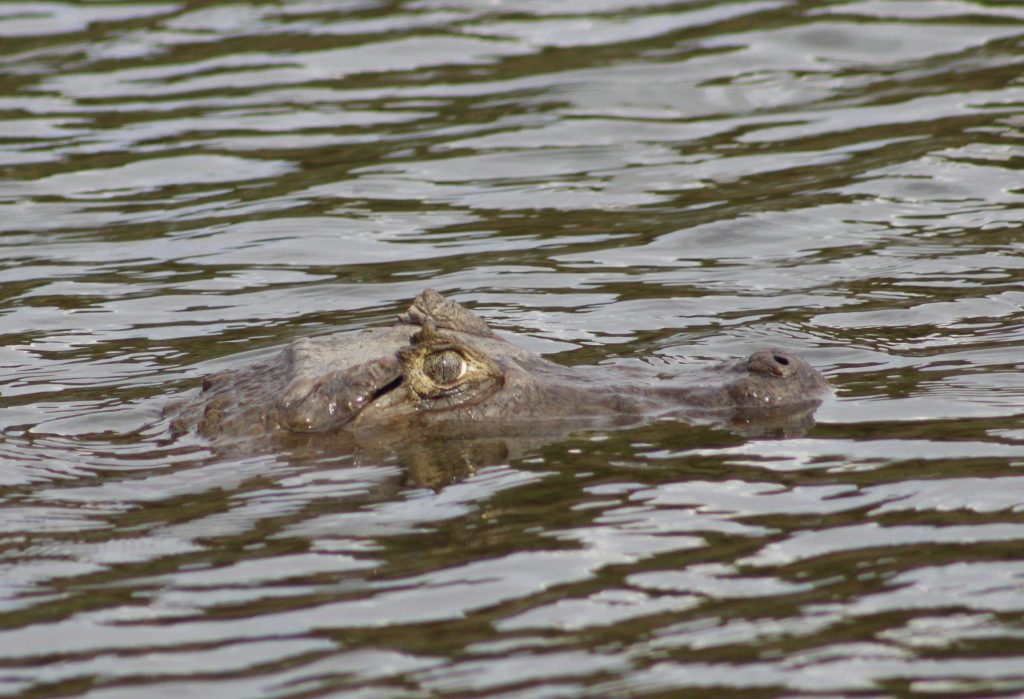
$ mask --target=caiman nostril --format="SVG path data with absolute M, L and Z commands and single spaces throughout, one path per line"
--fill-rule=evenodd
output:
M 780 354 L 773 354 L 773 358 L 777 363 L 785 366 L 789 365 L 790 361 L 788 358 Z

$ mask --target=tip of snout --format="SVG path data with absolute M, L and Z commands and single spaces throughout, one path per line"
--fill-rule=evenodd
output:
M 806 370 L 814 371 L 802 359 L 786 351 L 777 349 L 767 349 L 755 352 L 747 359 L 747 367 L 749 371 L 768 376 L 788 377 Z

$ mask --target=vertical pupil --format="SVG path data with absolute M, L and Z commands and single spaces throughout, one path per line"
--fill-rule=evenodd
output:
M 447 350 L 434 354 L 427 358 L 425 366 L 426 373 L 438 384 L 450 384 L 460 378 L 464 361 L 460 354 L 451 350 Z

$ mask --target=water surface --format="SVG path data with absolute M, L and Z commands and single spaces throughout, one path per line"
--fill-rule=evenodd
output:
M 680 2 L 653 0 L 310 2 L 6 2 L 0 8 L 0 694 L 8 696 L 505 696 L 1015 696 L 1024 691 L 1024 421 L 1023 54 L 1024 10 L 1014 3 L 959 0 Z M 214 371 L 243 364 L 294 338 L 387 323 L 428 285 L 452 296 L 531 349 L 566 364 L 639 362 L 685 368 L 775 345 L 800 353 L 826 374 L 837 392 L 803 436 L 777 440 L 670 422 L 571 436 L 438 476 L 386 458 L 368 462 L 343 453 L 218 455 L 193 436 L 170 441 L 159 409 Z

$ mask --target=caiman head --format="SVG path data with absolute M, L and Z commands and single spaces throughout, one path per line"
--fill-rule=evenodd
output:
M 828 389 L 820 375 L 799 357 L 775 350 L 761 351 L 744 360 L 710 370 L 667 379 L 653 372 L 609 366 L 564 368 L 498 337 L 481 319 L 462 306 L 429 289 L 420 294 L 393 326 L 297 340 L 269 362 L 208 376 L 198 397 L 177 410 L 171 426 L 178 433 L 195 428 L 209 440 L 253 439 L 285 435 L 296 437 L 343 433 L 361 437 L 363 442 L 393 443 L 408 439 L 460 439 L 493 436 L 527 436 L 585 428 L 629 424 L 659 414 L 688 418 L 701 413 L 723 415 L 730 411 L 772 409 L 793 405 L 813 406 Z

